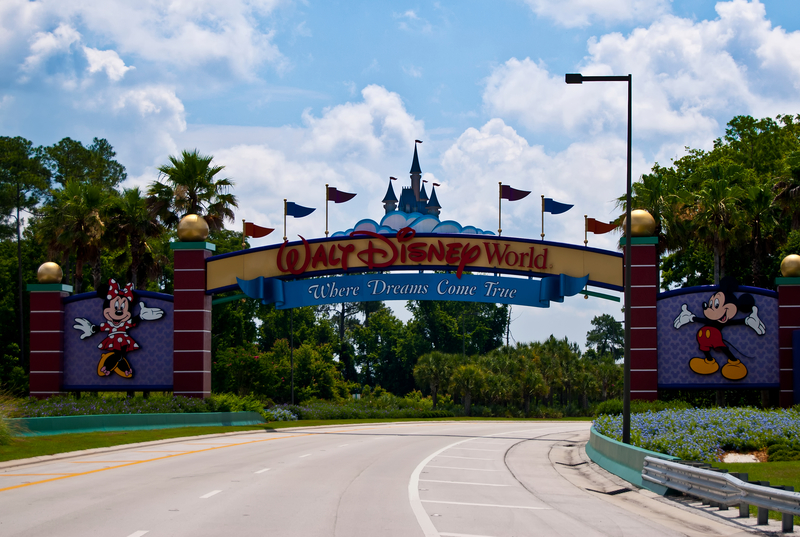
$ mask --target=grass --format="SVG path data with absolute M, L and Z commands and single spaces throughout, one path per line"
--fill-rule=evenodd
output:
M 786 485 L 793 486 L 795 491 L 800 492 L 800 461 L 787 461 L 785 462 L 753 463 L 715 463 L 714 466 L 719 468 L 726 469 L 730 472 L 743 472 L 748 474 L 748 481 L 766 481 L 773 485 Z M 780 520 L 781 516 L 778 512 L 770 511 L 769 516 L 771 519 Z M 750 505 L 750 516 L 754 518 L 757 514 L 757 507 Z M 795 516 L 794 519 L 795 524 L 800 523 L 800 516 Z
M 127 431 L 81 433 L 43 436 L 14 437 L 9 445 L 0 445 L 0 462 L 69 452 L 88 449 L 99 448 L 182 437 L 256 430 L 275 430 L 289 428 L 334 425 L 423 421 L 415 418 L 404 419 L 350 419 L 328 420 L 305 420 L 278 422 L 252 426 L 209 426 Z M 424 421 L 522 421 L 508 418 L 478 418 L 459 417 L 455 418 L 431 418 Z M 574 421 L 575 417 L 564 419 Z M 530 419 L 529 421 L 548 421 Z

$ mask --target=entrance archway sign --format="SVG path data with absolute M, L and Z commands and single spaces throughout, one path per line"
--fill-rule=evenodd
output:
M 406 227 L 391 236 L 357 230 L 350 237 L 298 241 L 211 257 L 207 261 L 207 293 L 216 293 L 239 289 L 249 296 L 268 302 L 276 302 L 280 308 L 348 301 L 389 300 L 452 300 L 477 301 L 547 307 L 551 301 L 576 294 L 587 285 L 622 291 L 623 256 L 619 253 L 571 245 L 525 239 L 488 236 L 418 234 Z M 419 271 L 415 274 L 382 274 L 395 271 Z M 500 276 L 538 277 L 542 281 Z M 471 275 L 474 273 L 491 273 L 493 277 Z M 431 274 L 430 271 L 445 271 L 449 274 Z M 370 275 L 352 276 L 364 272 L 374 273 Z M 321 280 L 319 276 L 340 276 Z

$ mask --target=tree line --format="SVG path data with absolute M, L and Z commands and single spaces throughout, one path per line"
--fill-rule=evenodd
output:
M 726 274 L 734 275 L 741 284 L 774 289 L 774 278 L 779 275 L 780 262 L 786 255 L 800 252 L 800 115 L 778 115 L 776 119 L 736 116 L 727 125 L 724 136 L 715 140 L 711 150 L 686 148 L 686 155 L 667 166 L 656 164 L 633 185 L 632 208 L 648 210 L 655 219 L 661 257 L 661 285 L 665 290 L 676 285 L 699 285 L 717 283 Z M 624 199 L 620 197 L 620 206 L 624 206 Z
M 432 397 L 457 397 L 466 404 L 512 405 L 524 411 L 532 404 L 583 405 L 617 395 L 622 327 L 610 316 L 595 317 L 583 354 L 576 343 L 541 336 L 538 343 L 516 344 L 510 341 L 510 314 L 508 306 L 481 303 L 409 302 L 411 319 L 404 323 L 383 303 L 345 304 L 283 311 L 251 300 L 237 300 L 213 308 L 213 390 L 255 394 L 282 402 L 290 400 L 287 369 L 290 341 L 295 345 L 297 397 L 346 397 L 365 386 L 379 387 L 399 395 L 421 388 Z M 23 284 L 36 281 L 36 268 L 46 260 L 58 261 L 75 293 L 93 290 L 110 277 L 133 282 L 136 288 L 172 293 L 172 260 L 168 243 L 176 239 L 176 225 L 185 214 L 198 213 L 207 221 L 219 254 L 242 249 L 242 234 L 225 228 L 237 206 L 233 182 L 211 156 L 185 150 L 158 168 L 159 177 L 144 189 L 121 187 L 127 176 L 109 141 L 96 138 L 89 145 L 67 138 L 45 148 L 19 137 L 0 137 L 0 388 L 22 395 L 27 390 L 29 304 Z M 633 185 L 633 207 L 648 210 L 656 220 L 663 286 L 708 284 L 728 273 L 743 283 L 770 288 L 783 256 L 800 248 L 800 117 L 782 115 L 773 120 L 736 116 L 710 151 L 687 148 L 687 155 L 664 167 L 657 163 Z

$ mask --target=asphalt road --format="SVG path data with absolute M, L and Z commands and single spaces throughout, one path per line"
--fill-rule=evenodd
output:
M 100 536 L 104 537 L 211 536 L 440 536 L 444 537 L 577 536 L 742 535 L 743 529 L 665 502 L 647 493 L 630 491 L 586 461 L 582 446 L 588 438 L 589 422 L 426 422 L 297 429 L 190 438 L 83 452 L 41 461 L 0 465 L 0 536 Z

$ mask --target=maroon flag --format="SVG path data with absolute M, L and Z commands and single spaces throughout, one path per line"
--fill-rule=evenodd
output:
M 591 232 L 595 234 L 603 234 L 611 231 L 617 228 L 616 224 L 610 223 L 606 223 L 598 221 L 593 218 L 588 218 L 586 226 L 587 226 L 586 232 Z
M 336 187 L 328 187 L 328 200 L 336 203 L 340 203 L 347 202 L 357 195 L 354 193 L 348 193 L 336 190 Z
M 393 181 L 399 180 L 395 177 L 390 177 L 390 180 L 395 180 Z
M 513 188 L 508 185 L 501 185 L 501 198 L 506 199 L 510 201 L 514 201 L 522 199 L 531 193 L 528 191 L 518 190 Z
M 438 183 L 433 183 L 433 186 L 442 186 Z
M 266 236 L 275 230 L 272 228 L 267 228 L 256 225 L 251 222 L 245 222 L 245 235 L 251 237 L 258 238 Z

